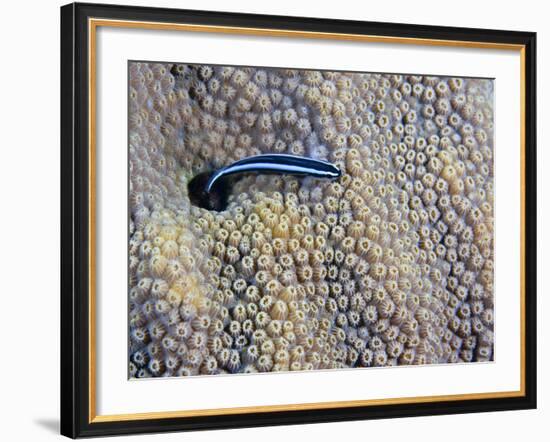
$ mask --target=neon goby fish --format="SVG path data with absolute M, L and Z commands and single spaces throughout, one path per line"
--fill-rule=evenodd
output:
M 228 178 L 236 175 L 253 173 L 260 174 L 278 174 L 304 176 L 308 176 L 321 179 L 336 179 L 341 176 L 341 172 L 336 166 L 329 162 L 306 157 L 284 154 L 263 154 L 242 159 L 235 162 L 214 172 L 206 172 L 199 174 L 192 179 L 188 186 L 190 199 L 194 204 L 207 209 L 220 211 L 225 209 L 231 188 Z

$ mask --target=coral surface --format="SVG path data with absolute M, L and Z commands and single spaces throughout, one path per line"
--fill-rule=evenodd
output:
M 132 63 L 129 69 L 130 236 L 129 241 L 129 377 L 173 376 L 485 361 L 493 359 L 493 82 L 479 79 L 178 64 Z M 296 154 L 331 161 L 344 172 L 336 182 L 288 177 L 259 175 L 244 177 L 235 185 L 225 212 L 210 211 L 191 205 L 186 184 L 198 173 L 215 169 L 247 156 L 269 152 Z

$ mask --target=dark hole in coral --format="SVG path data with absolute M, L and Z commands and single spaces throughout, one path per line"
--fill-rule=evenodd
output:
M 226 208 L 231 188 L 230 179 L 224 179 L 216 182 L 210 192 L 206 192 L 206 185 L 211 175 L 211 172 L 203 172 L 195 176 L 188 184 L 188 194 L 192 204 L 208 210 L 222 211 Z
M 197 94 L 195 90 L 196 89 L 192 87 L 190 88 L 189 89 L 189 96 L 192 100 L 196 100 L 197 96 Z

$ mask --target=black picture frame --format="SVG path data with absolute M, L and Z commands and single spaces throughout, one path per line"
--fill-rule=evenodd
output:
M 61 388 L 61 434 L 72 438 L 109 435 L 277 425 L 479 412 L 536 408 L 536 105 L 536 33 L 525 32 L 337 20 L 157 8 L 72 3 L 61 8 Z M 524 244 L 524 322 L 524 394 L 519 396 L 351 407 L 327 408 L 312 410 L 281 411 L 211 416 L 151 418 L 135 420 L 94 421 L 91 411 L 90 382 L 90 306 L 89 302 L 90 254 L 89 230 L 90 224 L 89 154 L 87 149 L 89 137 L 89 34 L 88 19 L 93 18 L 265 29 L 274 29 L 323 33 L 368 35 L 497 44 L 522 45 L 524 53 L 525 111 L 524 144 Z

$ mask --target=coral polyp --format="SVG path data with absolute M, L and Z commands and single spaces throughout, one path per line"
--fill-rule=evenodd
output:
M 481 79 L 182 64 L 132 62 L 129 66 L 129 312 L 129 377 L 162 377 L 493 361 L 495 308 L 494 289 L 493 81 Z M 253 173 L 240 176 L 227 191 L 226 207 L 201 208 L 188 184 L 199 174 L 210 173 L 249 157 L 265 154 L 293 155 L 333 163 L 342 173 L 337 180 Z

